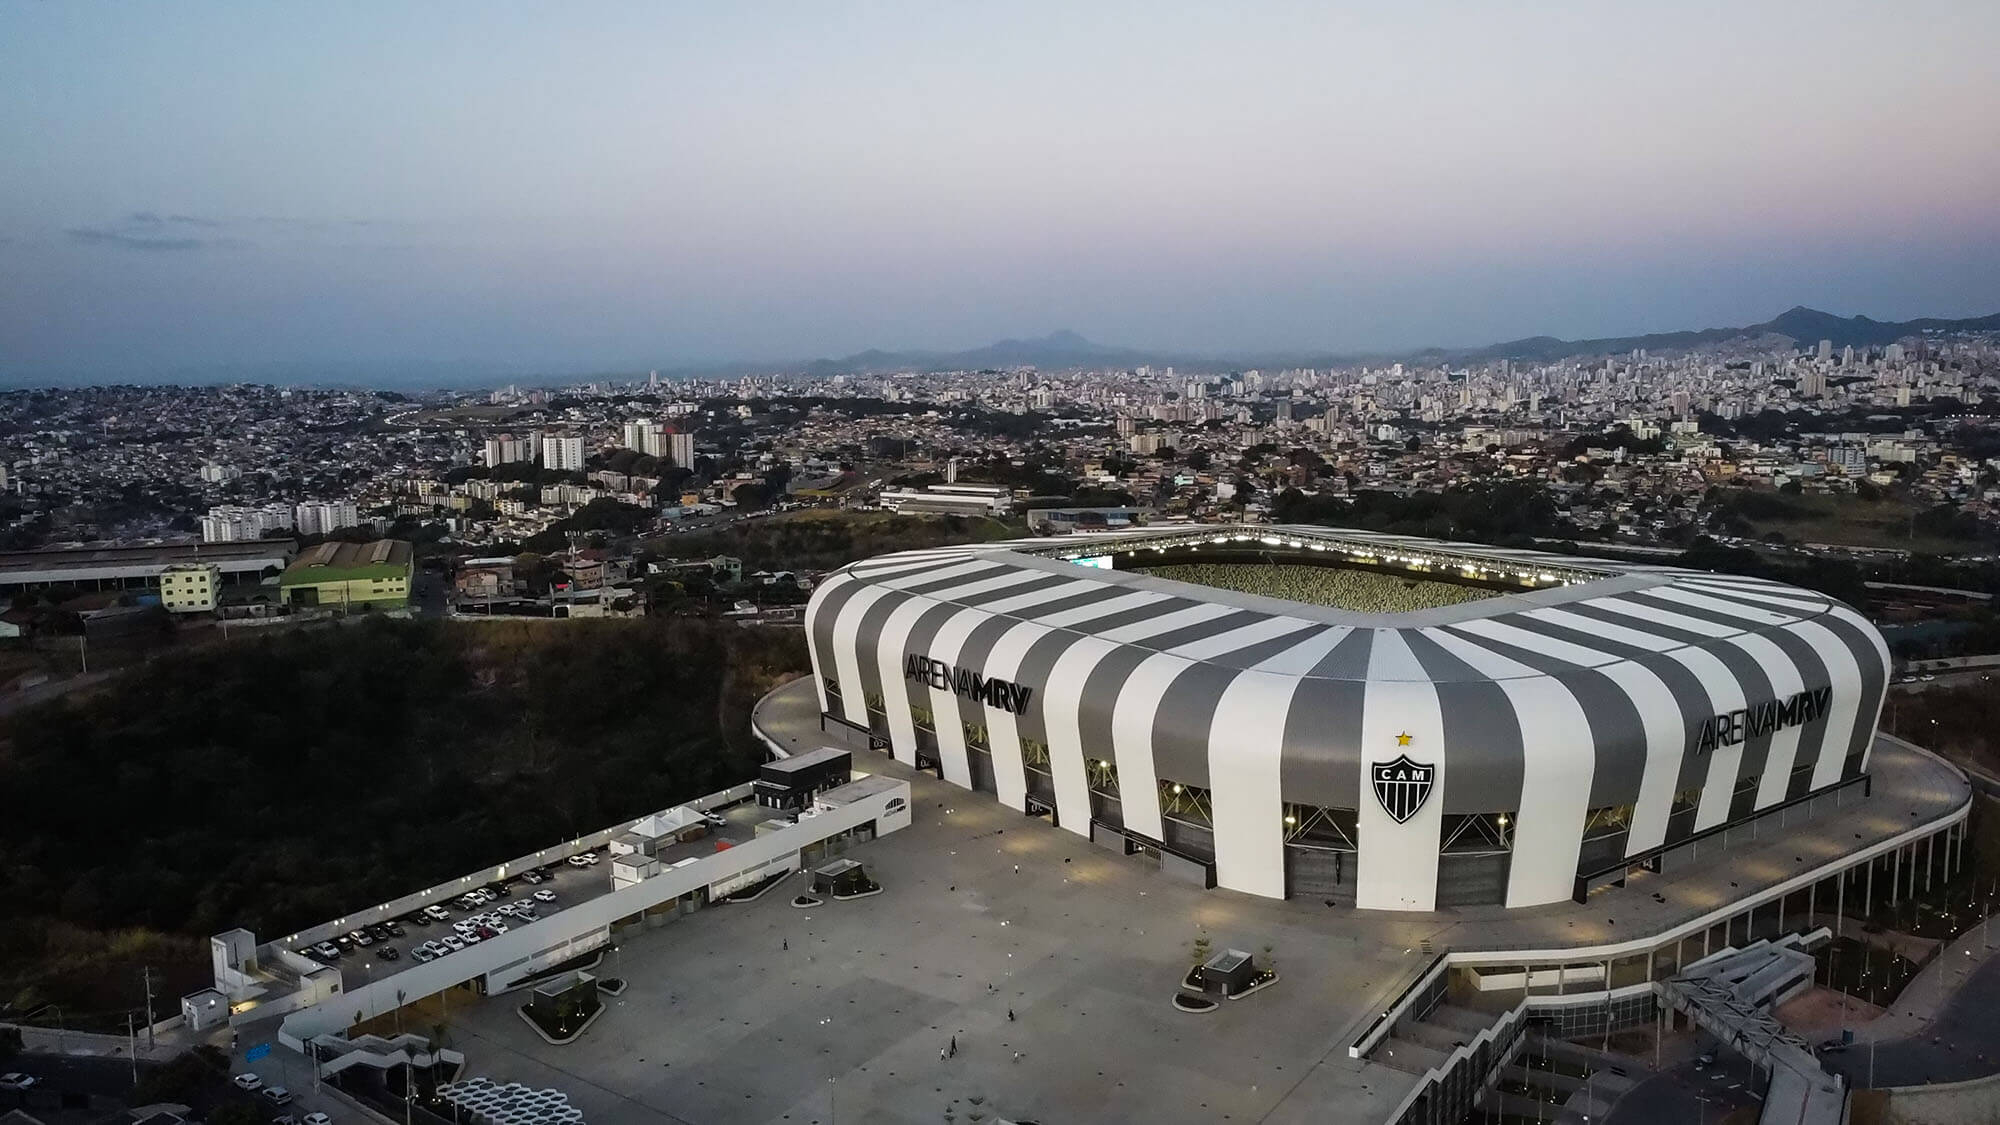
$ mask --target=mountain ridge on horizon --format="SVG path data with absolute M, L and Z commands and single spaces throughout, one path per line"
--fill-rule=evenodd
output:
M 869 349 L 841 357 L 809 360 L 705 360 L 661 363 L 640 358 L 576 365 L 470 360 L 285 361 L 191 364 L 145 370 L 0 371 L 0 389 L 65 388 L 121 384 L 202 385 L 241 383 L 414 391 L 492 386 L 508 382 L 544 387 L 597 379 L 620 381 L 651 368 L 670 378 L 729 377 L 789 371 L 815 375 L 972 370 L 1029 366 L 1054 370 L 1095 364 L 1174 366 L 1196 375 L 1254 368 L 1323 367 L 1408 360 L 1427 363 L 1480 362 L 1507 359 L 1541 362 L 1646 349 L 1673 349 L 1762 336 L 1781 337 L 1807 347 L 1826 338 L 1836 347 L 1881 345 L 1926 331 L 2000 331 L 2000 313 L 1958 319 L 1927 317 L 1903 321 L 1878 321 L 1863 315 L 1844 317 L 1800 305 L 1755 325 L 1573 340 L 1543 335 L 1478 346 L 1334 351 L 1329 349 L 1206 354 L 1100 344 L 1066 328 L 1035 338 L 1008 338 L 967 350 Z
M 1803 346 L 1829 339 L 1834 347 L 1884 345 L 1926 331 L 2000 331 L 2000 313 L 1968 318 L 1920 318 L 1904 321 L 1878 321 L 1864 315 L 1844 317 L 1798 304 L 1769 320 L 1752 325 L 1574 340 L 1542 335 L 1474 347 L 1442 347 L 1364 352 L 1279 352 L 1232 357 L 1161 351 L 1099 344 L 1065 328 L 1036 339 L 1007 338 L 985 346 L 954 352 L 871 349 L 836 359 L 815 359 L 804 370 L 815 375 L 872 373 L 899 370 L 962 370 L 1019 366 L 1070 367 L 1093 360 L 1186 367 L 1191 373 L 1259 366 L 1322 367 L 1368 360 L 1418 359 L 1436 362 L 1512 359 L 1546 362 L 1585 355 L 1686 347 L 1764 336 L 1781 336 Z

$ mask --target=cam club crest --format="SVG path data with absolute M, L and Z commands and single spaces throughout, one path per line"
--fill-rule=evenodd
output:
M 1405 753 L 1393 760 L 1374 764 L 1371 768 L 1374 792 L 1383 808 L 1393 820 L 1400 824 L 1406 822 L 1419 811 L 1432 791 L 1435 774 L 1435 765 L 1416 762 Z M 1411 740 L 1410 734 L 1397 735 L 1398 746 L 1407 746 Z

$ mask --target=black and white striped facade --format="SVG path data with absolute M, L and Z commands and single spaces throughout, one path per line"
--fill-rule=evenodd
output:
M 1818 794 L 1864 773 L 1889 675 L 1889 654 L 1878 632 L 1853 609 L 1831 598 L 1765 580 L 1319 527 L 1180 527 L 906 552 L 853 563 L 830 575 L 813 594 L 805 619 L 822 713 L 871 732 L 902 762 L 935 766 L 946 781 L 991 792 L 1010 807 L 1047 809 L 1063 829 L 1110 832 L 1211 861 L 1217 885 L 1256 895 L 1332 897 L 1365 908 L 1415 910 L 1484 902 L 1523 907 L 1571 898 L 1580 874 Z M 1504 576 L 1516 593 L 1396 614 L 1361 614 L 1078 564 L 1136 551 L 1235 549 L 1303 559 L 1322 552 L 1444 576 Z

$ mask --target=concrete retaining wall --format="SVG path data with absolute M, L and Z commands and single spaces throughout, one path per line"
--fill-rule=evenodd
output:
M 1891 1089 L 1887 1116 L 1883 1119 L 1890 1125 L 1987 1125 L 2000 1119 L 2000 1074 L 1963 1082 Z

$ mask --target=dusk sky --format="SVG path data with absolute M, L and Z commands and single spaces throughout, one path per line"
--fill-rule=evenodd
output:
M 0 12 L 0 378 L 148 376 L 272 362 L 381 368 L 443 361 L 560 372 L 839 355 L 864 348 L 959 348 L 1066 327 L 1105 343 L 1222 354 L 1478 343 L 1540 333 L 1591 336 L 1758 322 L 1794 304 L 1887 318 L 2000 312 L 2000 3 L 1334 4 L 903 4 L 15 3 Z

